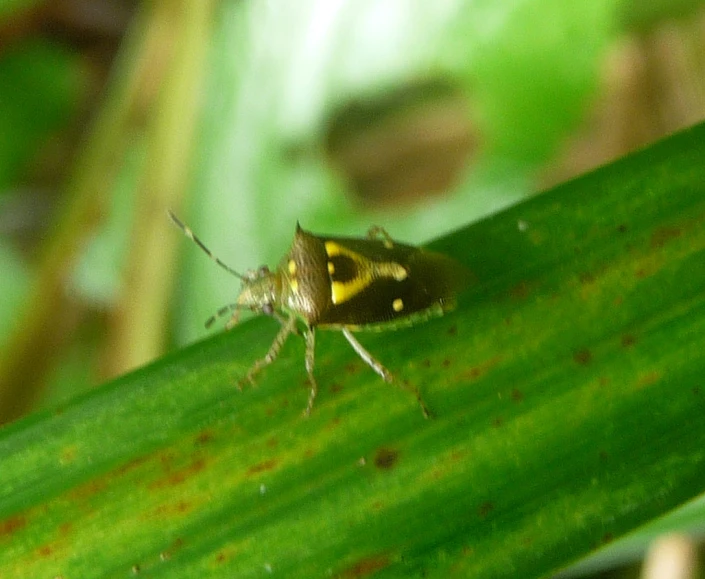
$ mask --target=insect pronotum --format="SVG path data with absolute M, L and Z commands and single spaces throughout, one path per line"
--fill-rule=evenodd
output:
M 205 323 L 209 328 L 218 317 L 232 313 L 226 324 L 227 330 L 237 324 L 241 310 L 248 310 L 274 317 L 282 325 L 265 356 L 255 362 L 237 387 L 247 380 L 254 385 L 257 373 L 275 360 L 289 335 L 298 332 L 298 324 L 303 323 L 302 335 L 305 341 L 305 363 L 310 389 L 305 415 L 309 415 L 318 391 L 314 370 L 316 328 L 339 330 L 359 356 L 386 382 L 395 384 L 414 395 L 425 417 L 430 414 L 418 390 L 413 386 L 395 381 L 391 372 L 363 347 L 352 333 L 358 331 L 384 331 L 411 325 L 437 315 L 441 315 L 454 307 L 456 294 L 464 283 L 465 271 L 457 262 L 443 255 L 393 241 L 383 228 L 371 227 L 366 238 L 318 236 L 304 230 L 297 224 L 293 242 L 289 251 L 274 272 L 266 266 L 240 274 L 216 257 L 192 231 L 170 211 L 171 220 L 218 265 L 241 280 L 242 286 L 236 301 L 223 307 Z

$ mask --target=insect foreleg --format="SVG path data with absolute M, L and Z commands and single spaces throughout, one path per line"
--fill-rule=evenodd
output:
M 262 358 L 256 361 L 247 373 L 246 378 L 252 385 L 255 385 L 254 377 L 265 367 L 275 361 L 288 336 L 295 330 L 296 324 L 296 318 L 292 315 L 281 328 L 277 334 L 266 355 Z M 242 379 L 237 387 L 242 387 Z
M 311 389 L 310 390 L 307 406 L 304 412 L 304 416 L 309 416 L 318 390 L 317 384 L 313 373 L 314 369 L 315 355 L 315 328 L 307 328 L 304 334 L 306 345 L 305 364 Z

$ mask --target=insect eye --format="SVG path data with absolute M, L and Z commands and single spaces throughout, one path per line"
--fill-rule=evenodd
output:
M 262 305 L 262 309 L 261 311 L 266 315 L 272 316 L 274 312 L 274 309 L 271 303 L 266 303 Z

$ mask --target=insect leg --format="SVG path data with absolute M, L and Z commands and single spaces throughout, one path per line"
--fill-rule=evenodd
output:
M 290 319 L 282 315 L 276 311 L 275 311 L 270 315 L 279 322 L 282 327 L 287 324 Z M 302 335 L 298 325 L 295 324 L 293 330 L 292 328 L 291 333 L 295 334 L 298 336 Z
M 230 330 L 239 323 L 241 309 L 237 309 L 237 304 L 233 311 L 232 316 L 227 320 L 225 327 L 226 330 Z
M 295 330 L 296 318 L 292 315 L 282 327 L 281 327 L 267 353 L 264 357 L 256 361 L 247 373 L 246 378 L 252 385 L 255 385 L 254 378 L 264 367 L 272 363 L 277 357 L 288 336 Z M 237 385 L 241 390 L 242 384 L 242 379 Z
M 304 412 L 304 416 L 309 416 L 318 390 L 317 384 L 313 373 L 315 357 L 315 328 L 308 328 L 305 332 L 304 336 L 306 344 L 305 363 L 309 381 L 311 387 L 307 406 Z
M 377 240 L 382 239 L 386 248 L 391 249 L 394 245 L 393 239 L 391 237 L 383 227 L 377 226 L 371 226 L 368 231 L 368 238 L 373 240 Z
M 382 379 L 389 383 L 393 382 L 393 375 L 362 346 L 347 328 L 342 328 L 342 332 L 355 351 L 376 373 L 382 377 Z
M 395 381 L 393 375 L 362 346 L 347 328 L 342 328 L 342 333 L 359 356 L 378 374 L 388 383 L 393 383 L 400 388 L 409 392 L 415 397 L 420 407 L 425 418 L 429 418 L 429 412 L 417 388 L 413 386 Z

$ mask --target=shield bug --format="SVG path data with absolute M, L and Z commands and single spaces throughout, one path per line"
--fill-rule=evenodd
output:
M 394 381 L 392 374 L 360 344 L 352 332 L 394 330 L 443 314 L 454 307 L 457 292 L 465 282 L 466 272 L 461 265 L 444 255 L 394 241 L 382 228 L 372 226 L 366 239 L 315 235 L 297 225 L 293 242 L 287 254 L 273 272 L 266 266 L 240 274 L 216 257 L 194 233 L 170 211 L 171 220 L 217 264 L 241 280 L 242 286 L 236 301 L 222 308 L 205 323 L 208 328 L 219 317 L 233 312 L 226 325 L 228 329 L 237 324 L 242 309 L 273 316 L 282 326 L 265 356 L 255 362 L 238 386 L 247 381 L 253 384 L 257 374 L 276 359 L 288 336 L 293 333 L 301 333 L 305 341 L 305 363 L 310 389 L 305 415 L 310 414 L 318 389 L 313 371 L 316 329 L 339 330 L 358 355 L 386 382 L 396 384 L 414 395 L 427 418 L 428 411 L 416 387 Z M 303 324 L 302 333 L 297 327 Z

